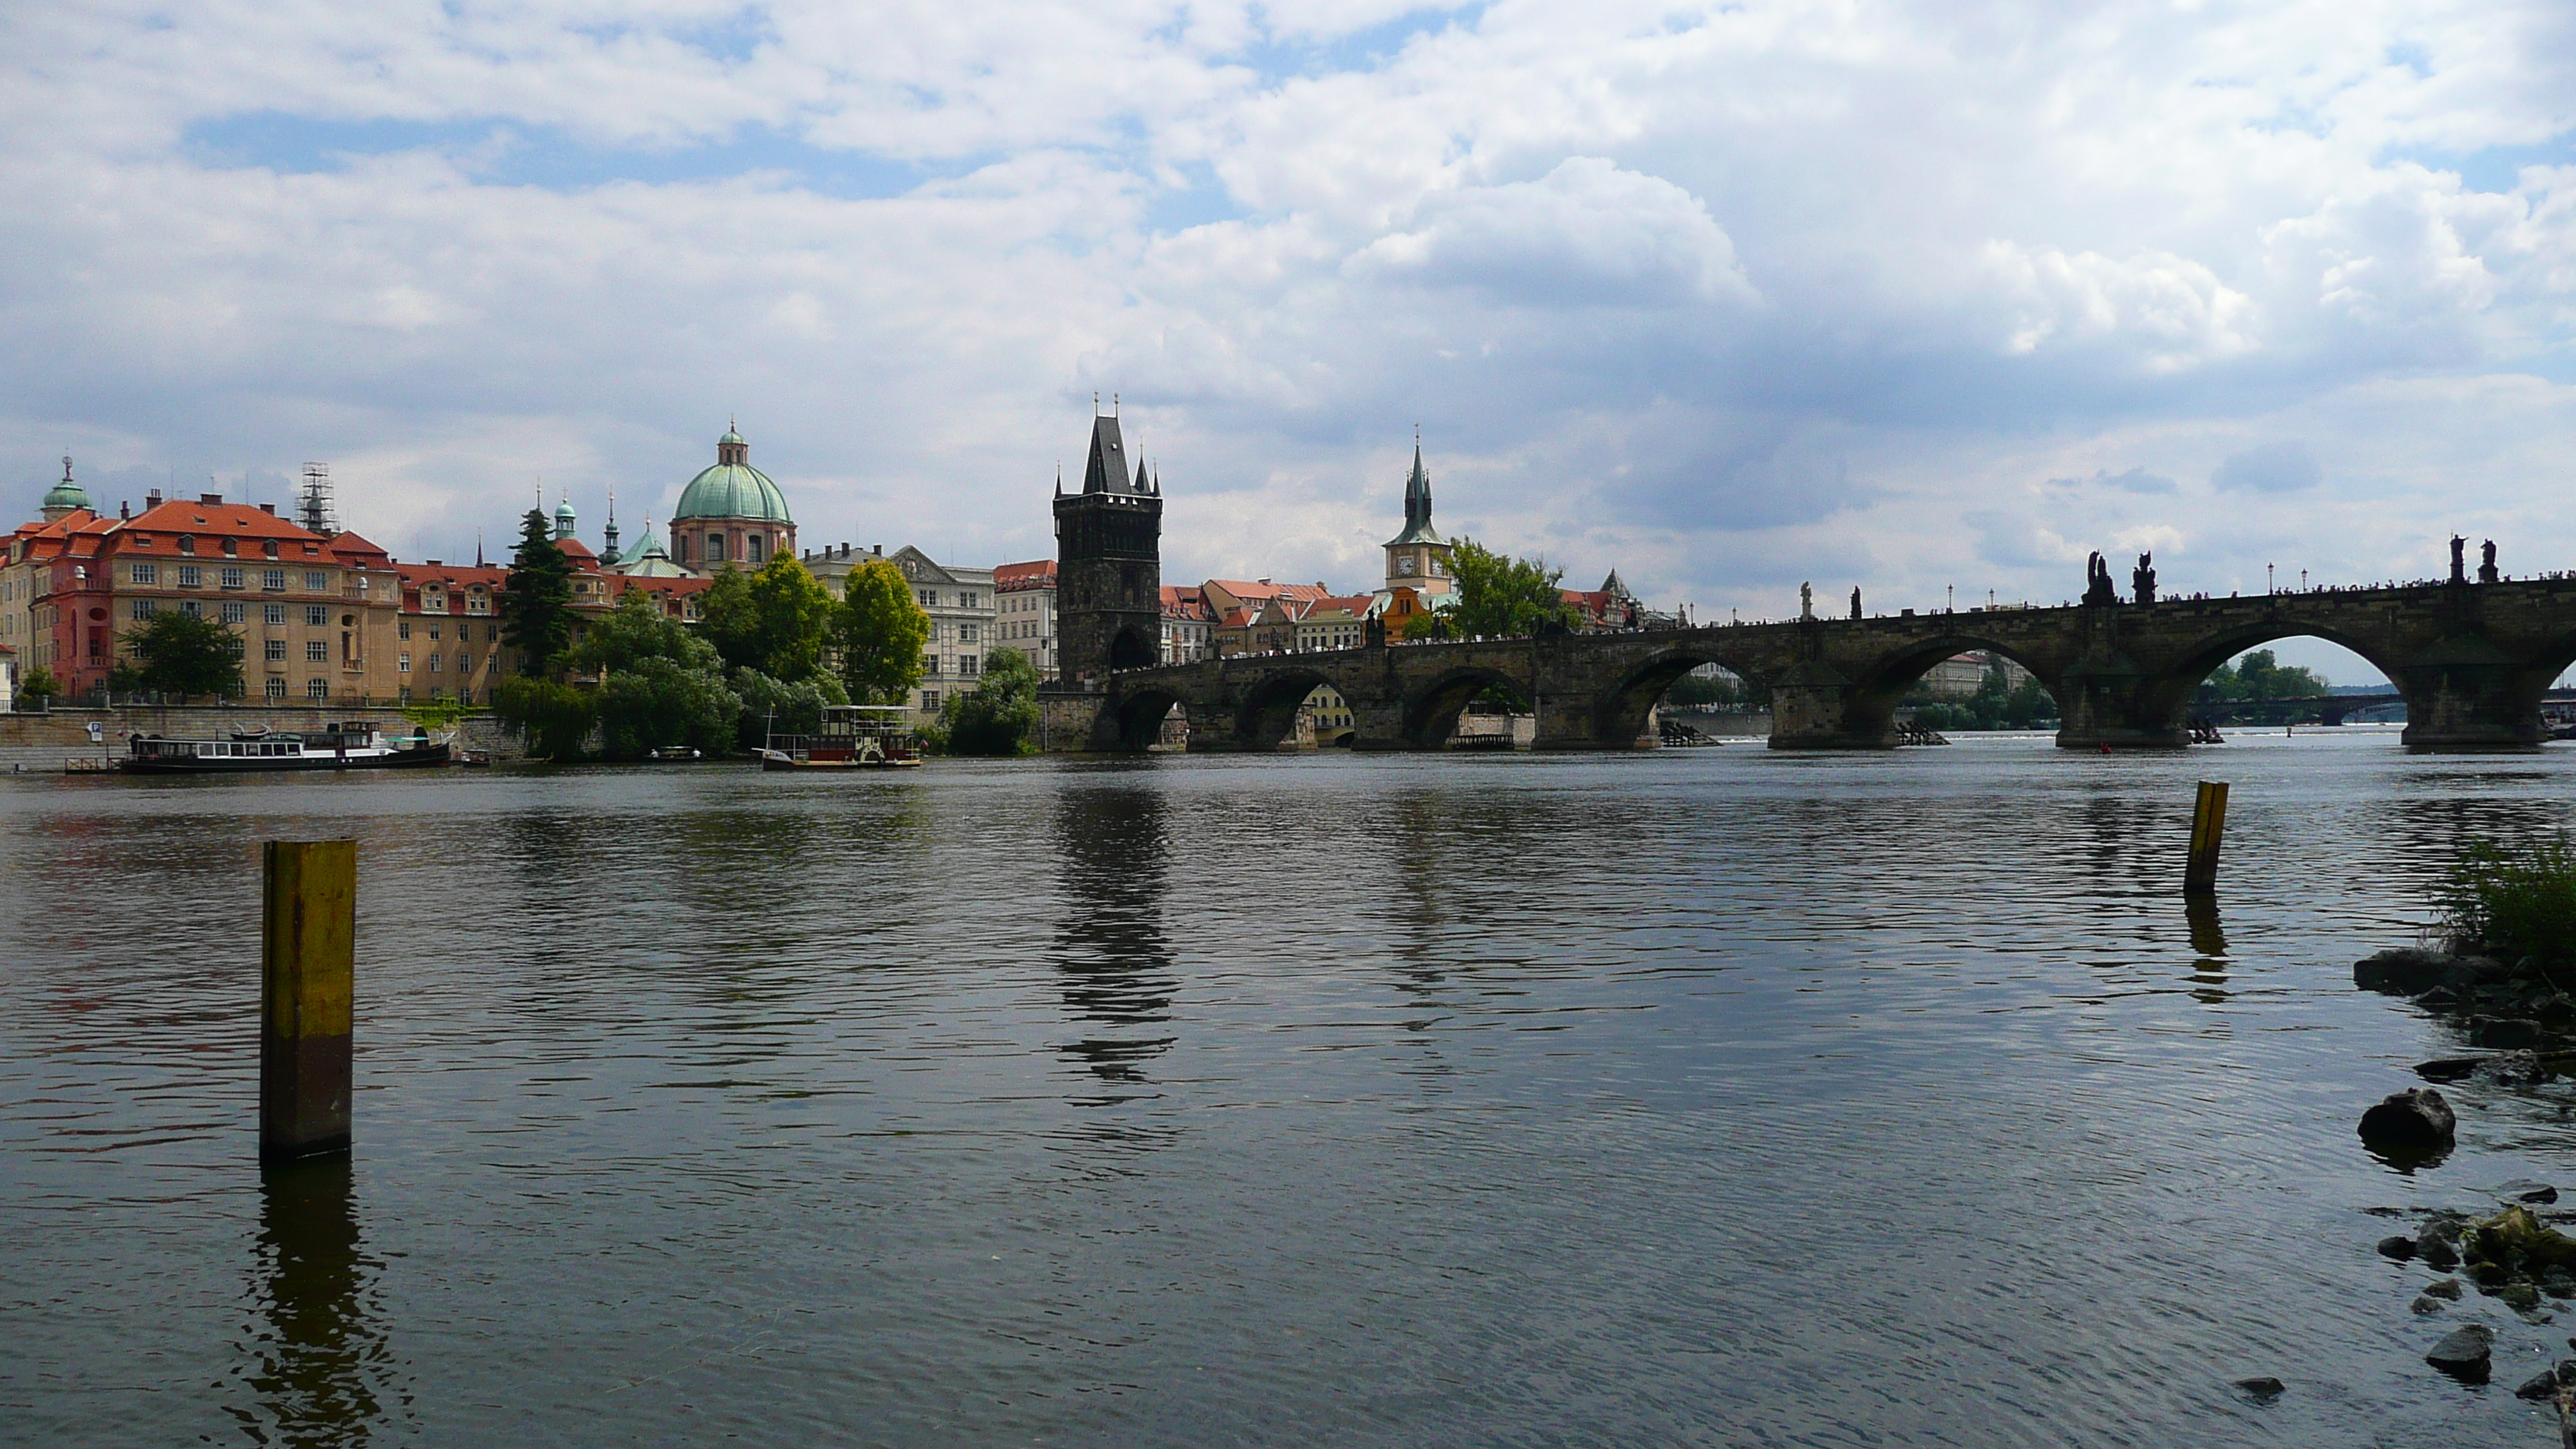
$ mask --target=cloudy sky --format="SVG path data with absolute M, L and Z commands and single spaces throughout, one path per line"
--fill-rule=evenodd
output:
M 0 10 L 0 461 L 25 517 L 66 451 L 108 505 L 156 484 L 282 498 L 303 459 L 332 464 L 347 522 L 406 557 L 471 555 L 536 494 L 569 492 L 593 541 L 612 487 L 629 537 L 704 463 L 730 414 L 789 493 L 805 542 L 912 543 L 970 564 L 1046 556 L 1056 463 L 1078 468 L 1094 392 L 1119 395 L 1134 449 L 1159 463 L 1168 495 L 1165 574 L 1373 581 L 1419 424 L 1445 527 L 1720 617 L 1793 612 L 1800 580 L 1886 608 L 2080 593 L 2085 552 L 2154 550 L 2167 589 L 2262 589 L 2267 568 L 2345 582 L 2439 572 L 2450 532 L 2498 539 L 2508 572 L 2576 566 L 2576 5 L 2532 3 L 1538 3 L 823 4 L 20 0 Z

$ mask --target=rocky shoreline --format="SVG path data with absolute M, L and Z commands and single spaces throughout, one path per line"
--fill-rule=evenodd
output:
M 2367 1149 L 2389 1165 L 2407 1173 L 2439 1164 L 2455 1147 L 2456 1115 L 2439 1086 L 2471 1082 L 2510 1088 L 2576 1076 L 2576 1001 L 2530 961 L 2508 963 L 2474 952 L 2399 947 L 2354 964 L 2357 988 L 2405 998 L 2441 1019 L 2481 1052 L 2423 1061 L 2414 1070 L 2428 1085 L 2395 1092 L 2365 1112 L 2357 1129 Z M 2492 1212 L 2445 1209 L 2379 1209 L 2382 1215 L 2416 1219 L 2414 1231 L 2381 1239 L 2379 1254 L 2444 1275 L 2426 1284 L 2409 1307 L 2420 1316 L 2434 1319 L 2490 1301 L 2532 1329 L 2554 1324 L 2557 1312 L 2576 1300 L 2576 1239 L 2559 1226 L 2576 1224 L 2576 1211 L 2556 1209 L 2560 1193 L 2550 1184 L 2521 1180 L 2486 1189 Z M 2486 1323 L 2468 1321 L 2443 1334 L 2424 1354 L 2429 1365 L 2465 1383 L 2486 1384 L 2493 1373 L 2498 1332 Z M 2576 1358 L 2558 1358 L 2516 1388 L 2519 1396 L 2556 1405 L 2562 1443 L 2576 1446 Z

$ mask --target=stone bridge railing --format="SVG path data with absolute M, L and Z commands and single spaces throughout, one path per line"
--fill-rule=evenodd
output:
M 1966 649 L 1990 649 L 2029 669 L 2060 703 L 2060 745 L 2072 748 L 2181 748 L 2196 686 L 2235 654 L 2284 637 L 2315 636 L 2353 650 L 2383 671 L 2409 705 L 2405 744 L 2418 751 L 2528 749 L 2541 742 L 2540 697 L 2576 657 L 2576 578 L 2535 581 L 2314 591 L 2263 596 L 1721 626 L 1683 630 L 1376 646 L 1342 651 L 1245 656 L 1117 673 L 1107 683 L 1081 729 L 1090 750 L 1143 749 L 1175 703 L 1189 714 L 1192 749 L 1273 750 L 1292 739 L 1297 706 L 1318 685 L 1331 685 L 1350 705 L 1357 749 L 1439 749 L 1466 702 L 1500 681 L 1530 701 L 1537 716 L 1535 749 L 1619 750 L 1650 744 L 1648 712 L 1674 680 L 1701 664 L 1718 664 L 1770 695 L 1776 748 L 1863 749 L 1892 745 L 1895 705 L 1930 667 Z

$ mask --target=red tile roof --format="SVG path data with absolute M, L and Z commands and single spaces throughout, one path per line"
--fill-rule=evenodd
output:
M 1052 586 L 1057 578 L 1057 562 L 1051 559 L 1004 564 L 996 567 L 993 572 L 996 589 L 1007 589 Z

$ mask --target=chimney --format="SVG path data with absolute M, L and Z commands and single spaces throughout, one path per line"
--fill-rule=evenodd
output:
M 216 493 L 204 493 L 200 495 L 200 503 L 207 505 L 221 505 L 225 500 L 224 495 L 219 492 Z
M 263 503 L 259 505 L 262 512 L 272 516 L 276 515 L 276 505 L 273 503 Z
M 120 500 L 120 519 L 122 520 L 131 518 L 129 502 Z
M 872 554 L 878 557 L 882 557 L 883 553 L 882 544 L 872 545 Z
M 163 495 L 160 489 L 152 489 L 147 491 L 147 500 L 146 504 L 147 510 L 159 507 L 163 501 Z

